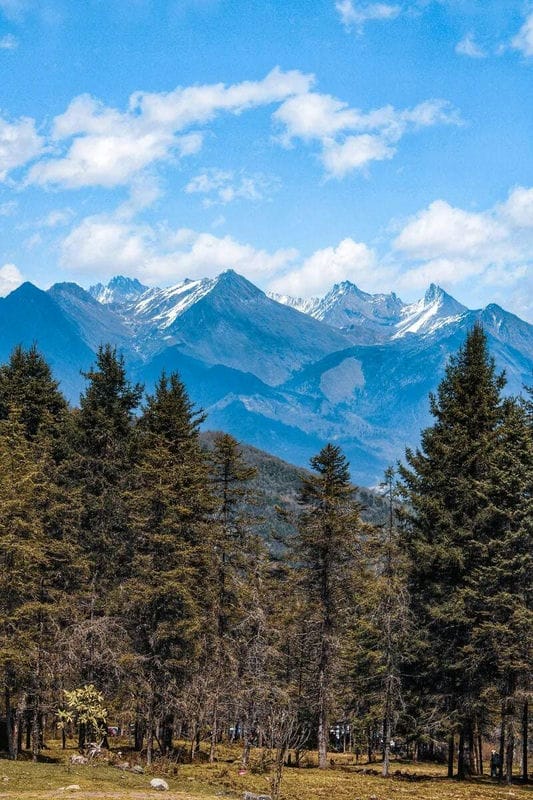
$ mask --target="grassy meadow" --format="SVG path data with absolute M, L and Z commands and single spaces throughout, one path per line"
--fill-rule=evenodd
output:
M 129 754 L 126 747 L 114 746 L 107 761 L 97 761 L 83 765 L 72 765 L 69 758 L 78 751 L 72 746 L 63 752 L 56 743 L 52 743 L 42 760 L 36 763 L 26 760 L 13 761 L 0 760 L 0 799 L 7 800 L 52 800 L 74 796 L 80 800 L 140 800 L 153 797 L 165 797 L 171 800 L 212 800 L 222 797 L 241 798 L 245 790 L 261 793 L 269 792 L 269 775 L 259 769 L 259 757 L 256 753 L 246 775 L 239 775 L 239 750 L 222 749 L 217 763 L 211 765 L 201 760 L 191 764 L 176 764 L 172 762 L 160 762 L 140 775 L 123 768 L 124 762 L 135 763 L 134 754 Z M 282 800 L 442 800 L 522 800 L 533 796 L 533 786 L 499 785 L 487 777 L 461 783 L 445 779 L 445 765 L 392 762 L 392 777 L 385 779 L 378 774 L 365 774 L 364 770 L 380 771 L 380 764 L 356 764 L 353 757 L 334 754 L 335 765 L 326 771 L 318 771 L 311 754 L 301 769 L 285 768 L 283 777 Z M 169 791 L 164 793 L 150 789 L 150 781 L 153 776 L 163 777 L 169 785 Z M 76 785 L 80 789 L 67 789 Z

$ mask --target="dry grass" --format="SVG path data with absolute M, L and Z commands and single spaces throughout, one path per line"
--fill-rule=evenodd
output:
M 261 774 L 253 762 L 247 775 L 239 775 L 237 760 L 238 751 L 225 750 L 216 764 L 197 763 L 190 765 L 158 765 L 144 775 L 121 770 L 106 763 L 71 766 L 69 760 L 74 750 L 63 751 L 53 748 L 46 752 L 49 760 L 34 764 L 28 761 L 12 762 L 0 759 L 0 800 L 56 800 L 67 797 L 75 797 L 79 800 L 143 800 L 162 796 L 170 800 L 214 800 L 222 797 L 240 798 L 245 790 L 268 793 L 268 774 Z M 383 779 L 380 775 L 366 774 L 356 770 L 366 769 L 367 765 L 356 765 L 351 757 L 335 755 L 335 767 L 323 772 L 313 767 L 313 757 L 309 758 L 309 766 L 300 769 L 288 768 L 284 771 L 282 792 L 283 800 L 411 800 L 526 800 L 533 797 L 533 787 L 501 786 L 487 778 L 461 784 L 444 778 L 445 767 L 438 765 L 393 763 L 392 771 L 400 770 L 404 775 Z M 165 795 L 150 789 L 150 781 L 154 775 L 165 777 L 171 789 Z M 72 784 L 79 785 L 79 790 L 68 792 L 60 789 Z M 379 770 L 380 764 L 369 766 Z

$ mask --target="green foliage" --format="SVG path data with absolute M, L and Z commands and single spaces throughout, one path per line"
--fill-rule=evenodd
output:
M 404 507 L 397 500 L 394 471 L 388 471 L 382 494 L 352 487 L 346 457 L 331 443 L 311 460 L 311 471 L 297 469 L 221 433 L 199 435 L 205 415 L 194 407 L 178 374 L 163 375 L 139 412 L 142 387 L 129 383 L 122 358 L 109 346 L 100 348 L 77 411 L 68 408 L 38 350 L 17 348 L 0 374 L 0 676 L 11 758 L 16 758 L 24 727 L 35 760 L 42 746 L 46 716 L 59 707 L 56 721 L 64 731 L 77 724 L 80 744 L 104 729 L 107 713 L 102 697 L 108 697 L 114 719 L 135 726 L 135 745 L 151 760 L 157 749 L 170 756 L 177 731 L 189 739 L 191 760 L 202 737 L 209 737 L 211 759 L 232 735 L 240 740 L 242 764 L 253 762 L 253 747 L 269 737 L 279 780 L 289 731 L 298 731 L 295 759 L 318 742 L 321 767 L 327 766 L 330 725 L 349 722 L 352 743 L 376 751 L 382 744 L 386 772 L 393 730 L 406 742 L 437 749 L 446 735 L 459 732 L 460 775 L 472 769 L 477 738 L 501 728 L 505 771 L 510 780 L 519 717 L 531 691 L 533 526 L 533 400 L 500 399 L 504 378 L 496 374 L 483 331 L 477 326 L 449 365 L 437 394 L 430 399 L 434 422 L 400 471 Z
M 52 431 L 66 411 L 67 405 L 58 388 L 58 382 L 53 379 L 49 366 L 33 344 L 27 351 L 18 345 L 12 352 L 8 363 L 0 367 L 0 420 L 14 415 L 21 423 L 28 438 L 34 438 L 43 424 Z
M 108 713 L 104 703 L 104 696 L 92 684 L 88 685 L 71 690 L 64 690 L 65 706 L 57 711 L 58 727 L 63 729 L 68 725 L 73 723 L 85 726 L 89 731 L 105 733 Z
M 408 466 L 401 469 L 403 493 L 410 506 L 403 541 L 411 560 L 409 584 L 414 610 L 421 630 L 417 674 L 434 687 L 451 720 L 457 723 L 461 734 L 459 773 L 463 778 L 468 766 L 462 762 L 464 739 L 473 736 L 474 727 L 482 731 L 488 710 L 483 699 L 496 674 L 506 671 L 505 661 L 517 659 L 524 665 L 525 653 L 518 642 L 519 632 L 527 614 L 524 592 L 530 581 L 531 536 L 527 519 L 531 519 L 528 483 L 531 473 L 531 440 L 521 408 L 513 401 L 504 403 L 500 396 L 505 377 L 496 375 L 483 330 L 478 326 L 471 331 L 463 347 L 451 360 L 436 397 L 431 398 L 431 409 L 436 423 L 422 433 L 422 450 L 407 453 Z

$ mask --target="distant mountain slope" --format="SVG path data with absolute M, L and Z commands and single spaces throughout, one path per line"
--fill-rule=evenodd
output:
M 252 510 L 254 514 L 262 516 L 271 533 L 290 535 L 294 533 L 294 528 L 279 518 L 276 508 L 281 507 L 291 515 L 296 515 L 300 508 L 298 500 L 302 485 L 302 479 L 310 473 L 309 469 L 297 467 L 258 448 L 242 443 L 240 447 L 244 461 L 257 469 L 257 473 L 250 483 L 250 489 L 257 497 L 258 501 Z M 362 507 L 361 516 L 364 521 L 376 524 L 385 524 L 387 517 L 387 504 L 381 494 L 358 487 L 356 496 Z M 202 445 L 208 450 L 213 449 L 216 432 L 211 430 L 201 434 Z
M 94 353 L 100 344 L 109 343 L 114 345 L 131 356 L 134 350 L 134 344 L 132 340 L 131 333 L 120 317 L 111 310 L 110 306 L 97 301 L 94 297 L 75 283 L 59 283 L 53 285 L 48 291 L 49 296 L 57 303 L 62 310 L 66 318 L 70 320 L 83 340 Z
M 315 320 L 273 301 L 246 279 L 229 270 L 214 279 L 185 283 L 167 290 L 158 290 L 144 296 L 135 304 L 123 309 L 123 315 L 135 318 L 137 336 L 147 341 L 147 351 L 161 350 L 166 346 L 177 347 L 185 354 L 210 364 L 220 364 L 254 374 L 267 384 L 276 385 L 286 380 L 296 369 L 346 345 L 348 341 L 342 333 L 321 325 Z
M 57 302 L 47 293 L 42 291 L 29 283 L 24 283 L 5 298 L 0 299 L 0 358 L 3 362 L 7 361 L 12 350 L 18 344 L 28 347 L 35 343 L 46 358 L 53 370 L 55 375 L 61 382 L 61 388 L 68 398 L 77 400 L 84 381 L 79 371 L 88 368 L 94 359 L 94 354 L 83 338 L 78 328 L 65 314 Z
M 150 288 L 120 275 L 105 286 L 93 287 L 90 294 L 75 284 L 57 284 L 45 293 L 27 283 L 0 302 L 0 357 L 5 361 L 14 345 L 36 343 L 51 364 L 70 402 L 77 403 L 84 381 L 80 373 L 92 364 L 99 344 L 109 341 L 123 353 L 132 379 L 141 380 L 150 392 L 162 370 L 179 372 L 194 402 L 207 411 L 206 427 L 227 430 L 238 439 L 304 467 L 328 440 L 341 445 L 350 460 L 353 479 L 360 485 L 374 486 L 381 480 L 384 468 L 403 456 L 405 446 L 417 446 L 420 430 L 429 423 L 428 392 L 436 390 L 449 355 L 457 350 L 475 321 L 483 323 L 498 369 L 506 369 L 508 393 L 518 394 L 524 384 L 533 384 L 533 326 L 494 304 L 471 312 L 434 284 L 418 303 L 406 304 L 393 294 L 369 295 L 348 282 L 336 285 L 324 298 L 307 302 L 279 303 L 230 270 L 215 278 L 185 281 L 169 288 Z

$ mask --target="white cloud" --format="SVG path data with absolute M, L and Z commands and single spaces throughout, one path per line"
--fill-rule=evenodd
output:
M 524 294 L 529 296 L 533 290 L 531 279 L 533 260 L 533 188 L 517 187 L 511 191 L 506 201 L 482 212 L 472 212 L 454 207 L 442 200 L 437 200 L 408 220 L 394 241 L 389 258 L 397 267 L 397 277 L 395 283 L 397 290 L 410 292 L 421 290 L 431 282 L 441 283 L 446 287 L 462 286 L 466 292 L 470 292 L 474 276 L 478 293 L 486 289 L 493 299 L 499 295 L 505 306 L 505 297 L 511 296 L 513 288 L 521 286 Z
M 333 177 L 341 178 L 355 169 L 360 169 L 372 161 L 379 161 L 392 158 L 396 150 L 379 137 L 367 134 L 357 136 L 349 136 L 341 143 L 333 142 L 325 144 L 322 159 L 328 173 Z
M 23 117 L 12 123 L 0 118 L 0 181 L 5 180 L 9 172 L 26 164 L 40 155 L 43 149 L 43 139 L 36 132 L 34 119 Z
M 526 19 L 518 34 L 512 39 L 511 46 L 515 49 L 520 51 L 524 56 L 529 57 L 533 56 L 533 12 Z
M 350 238 L 346 238 L 339 243 L 337 247 L 329 247 L 318 250 L 307 259 L 299 266 L 282 275 L 278 276 L 270 282 L 269 289 L 274 292 L 305 297 L 324 294 L 330 289 L 333 284 L 345 280 L 350 280 L 355 283 L 362 282 L 366 287 L 382 279 L 381 273 L 378 269 L 376 255 L 366 244 L 357 242 Z
M 22 284 L 24 279 L 20 271 L 14 264 L 9 263 L 0 267 L 0 296 L 5 296 Z
M 15 50 L 18 46 L 18 41 L 13 34 L 7 34 L 0 38 L 0 49 L 7 50 Z
M 286 146 L 290 146 L 295 138 L 308 142 L 317 141 L 321 147 L 320 157 L 329 175 L 339 178 L 356 169 L 362 169 L 372 162 L 392 158 L 396 151 L 395 146 L 408 131 L 440 124 L 460 124 L 459 114 L 448 102 L 438 99 L 425 101 L 410 109 L 398 110 L 391 106 L 386 106 L 364 113 L 329 95 L 309 92 L 288 99 L 273 114 L 275 121 L 284 127 L 279 140 Z
M 501 206 L 501 212 L 510 224 L 519 228 L 533 228 L 533 188 L 517 187 L 511 192 L 506 202 Z
M 106 273 L 112 266 L 115 272 L 124 272 L 134 275 L 142 269 L 149 256 L 151 230 L 142 226 L 129 225 L 111 218 L 94 216 L 86 218 L 66 236 L 61 245 L 61 263 L 73 271 L 90 272 L 94 271 Z
M 422 291 L 432 283 L 440 284 L 448 287 L 457 285 L 474 276 L 480 277 L 486 270 L 487 266 L 485 261 L 458 257 L 442 257 L 430 260 L 422 264 L 409 267 L 406 271 L 396 276 L 395 284 L 399 292 L 405 291 L 409 293 Z
M 207 208 L 217 205 L 224 205 L 239 199 L 251 201 L 259 201 L 264 199 L 279 186 L 279 181 L 261 174 L 250 175 L 244 172 L 236 174 L 232 171 L 226 171 L 218 169 L 209 169 L 193 177 L 185 187 L 185 191 L 190 194 L 195 193 L 209 195 L 203 199 L 203 205 Z
M 472 33 L 467 33 L 457 44 L 455 48 L 455 52 L 461 55 L 476 59 L 480 59 L 486 57 L 486 52 L 476 43 Z
M 394 247 L 415 259 L 429 259 L 452 255 L 457 256 L 471 254 L 504 238 L 506 233 L 501 224 L 486 214 L 468 212 L 451 206 L 444 201 L 438 199 L 408 222 L 394 242 Z
M 396 18 L 401 14 L 402 10 L 401 6 L 385 3 L 360 3 L 353 0 L 337 0 L 335 7 L 339 14 L 342 22 L 347 28 L 355 26 L 360 32 L 368 21 L 388 21 Z
M 121 270 L 141 278 L 148 283 L 182 280 L 186 277 L 212 277 L 230 267 L 257 280 L 267 278 L 288 266 L 298 256 L 295 249 L 281 249 L 271 253 L 237 241 L 232 236 L 218 237 L 210 233 L 181 229 L 171 231 L 133 224 L 104 215 L 87 218 L 70 232 L 61 244 L 61 263 L 71 270 L 107 276 Z
M 274 114 L 274 118 L 285 127 L 283 140 L 288 146 L 293 138 L 299 138 L 303 140 L 319 139 L 333 136 L 345 130 L 360 129 L 364 122 L 364 116 L 358 110 L 349 108 L 348 104 L 329 95 L 310 92 L 298 95 L 286 100 Z
M 239 114 L 249 108 L 280 102 L 297 93 L 307 92 L 313 82 L 313 76 L 296 71 L 284 72 L 276 68 L 260 81 L 248 81 L 228 86 L 217 84 L 180 88 L 168 93 L 135 93 L 130 97 L 128 109 L 124 112 L 106 106 L 98 100 L 88 95 L 82 95 L 74 99 L 64 113 L 55 118 L 51 135 L 59 150 L 67 148 L 61 156 L 45 160 L 33 166 L 28 177 L 28 183 L 60 185 L 69 188 L 79 188 L 85 186 L 101 186 L 109 188 L 128 184 L 148 167 L 157 163 L 198 153 L 204 140 L 200 131 L 185 132 L 188 128 L 204 125 L 221 112 Z

